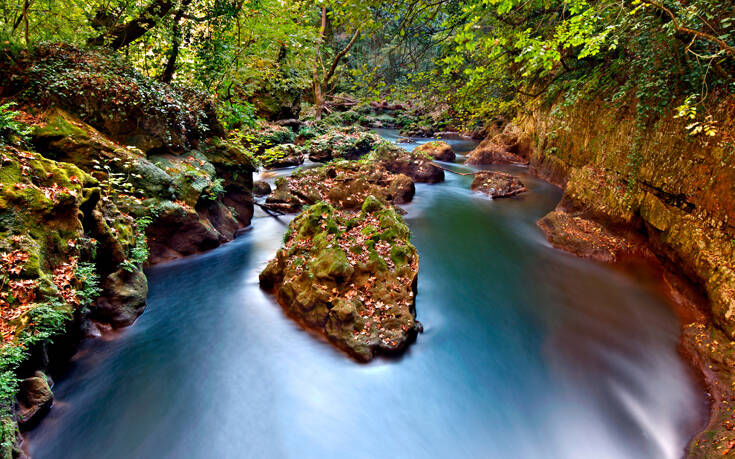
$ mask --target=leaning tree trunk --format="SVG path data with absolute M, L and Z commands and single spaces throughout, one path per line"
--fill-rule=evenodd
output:
M 144 35 L 148 31 L 156 26 L 160 19 L 169 14 L 174 5 L 173 0 L 154 0 L 151 4 L 143 10 L 137 18 L 125 23 L 114 26 L 104 33 L 88 40 L 88 45 L 97 46 L 107 45 L 116 50 L 121 48 L 133 42 Z

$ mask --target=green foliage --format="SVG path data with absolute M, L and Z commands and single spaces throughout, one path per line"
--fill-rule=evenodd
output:
M 86 262 L 81 262 L 76 265 L 75 276 L 81 283 L 81 288 L 76 293 L 81 306 L 83 307 L 90 306 L 99 295 L 101 294 L 102 290 L 99 286 L 99 277 L 96 271 L 96 267 L 94 263 Z
M 0 145 L 16 142 L 25 142 L 30 134 L 30 128 L 26 125 L 15 120 L 20 113 L 11 109 L 17 104 L 13 102 L 9 102 L 4 104 L 0 105 Z
M 121 263 L 121 268 L 129 272 L 133 272 L 140 269 L 140 266 L 146 262 L 149 256 L 149 252 L 145 230 L 152 223 L 152 219 L 148 217 L 139 217 L 135 222 L 134 244 L 130 249 L 126 260 Z
M 225 189 L 223 185 L 223 181 L 221 178 L 217 178 L 212 181 L 212 183 L 204 190 L 203 194 L 205 198 L 211 201 L 216 201 L 225 193 Z
M 256 115 L 256 108 L 252 103 L 246 102 L 238 103 L 237 101 L 229 104 L 224 104 L 220 106 L 220 116 L 224 126 L 227 130 L 238 129 L 243 127 L 256 128 L 258 119 Z
M 658 2 L 636 0 L 632 2 L 569 0 L 470 0 L 457 9 L 445 2 L 439 5 L 429 2 L 424 3 L 428 15 L 445 18 L 446 30 L 436 33 L 433 39 L 442 51 L 435 68 L 410 75 L 417 98 L 447 100 L 455 114 L 467 120 L 486 120 L 497 115 L 512 116 L 521 111 L 534 99 L 570 105 L 580 98 L 597 98 L 629 104 L 634 99 L 638 118 L 645 125 L 673 108 L 677 101 L 690 94 L 697 94 L 700 99 L 713 92 L 735 92 L 735 81 L 731 77 L 735 69 L 735 41 L 732 2 L 725 0 L 697 0 L 684 4 L 670 0 Z

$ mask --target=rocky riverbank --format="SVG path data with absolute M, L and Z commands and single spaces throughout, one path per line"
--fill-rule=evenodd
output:
M 19 454 L 17 432 L 37 423 L 53 402 L 48 383 L 72 355 L 80 339 L 131 324 L 144 310 L 148 285 L 142 267 L 207 250 L 233 239 L 237 230 L 249 225 L 253 213 L 252 174 L 256 167 L 252 156 L 238 143 L 227 140 L 214 112 L 213 103 L 201 94 L 172 88 L 143 77 L 111 57 L 65 46 L 39 47 L 34 52 L 0 56 L 0 79 L 9 83 L 0 88 L 0 101 L 13 101 L 14 130 L 2 133 L 0 185 L 0 302 L 3 342 L 0 411 L 3 455 Z

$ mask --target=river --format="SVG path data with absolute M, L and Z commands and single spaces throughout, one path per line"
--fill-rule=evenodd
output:
M 644 267 L 624 270 L 577 258 L 550 247 L 535 224 L 562 196 L 557 188 L 529 176 L 523 167 L 504 167 L 519 176 L 531 191 L 517 198 L 494 201 L 468 190 L 472 177 L 448 174 L 444 184 L 418 185 L 414 201 L 403 208 L 421 258 L 416 313 L 426 330 L 404 356 L 359 364 L 308 332 L 302 331 L 258 285 L 258 273 L 279 248 L 289 218 L 272 219 L 257 208 L 252 228 L 234 241 L 208 253 L 154 267 L 148 271 L 150 290 L 147 309 L 134 325 L 107 338 L 86 341 L 54 388 L 56 402 L 47 419 L 27 435 L 29 453 L 36 458 L 380 458 L 681 458 L 689 438 L 704 424 L 707 409 L 704 392 L 676 351 L 680 323 L 656 287 L 653 274 Z M 452 140 L 457 152 L 468 151 L 475 142 Z M 386 137 L 395 141 L 395 131 L 380 131 Z

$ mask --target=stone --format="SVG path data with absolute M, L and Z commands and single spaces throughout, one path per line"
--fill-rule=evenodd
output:
M 452 148 L 448 143 L 441 141 L 432 141 L 418 146 L 414 149 L 414 153 L 427 155 L 433 159 L 438 161 L 451 162 L 455 160 L 456 156 Z
M 418 270 L 418 255 L 415 248 L 409 241 L 409 230 L 395 209 L 372 196 L 368 196 L 359 211 L 341 211 L 324 202 L 314 204 L 295 218 L 289 226 L 284 245 L 260 274 L 260 283 L 263 288 L 272 291 L 287 313 L 298 322 L 323 334 L 335 345 L 360 361 L 369 361 L 378 353 L 396 353 L 405 349 L 415 338 L 421 326 L 415 319 L 415 295 Z
M 53 402 L 53 395 L 47 377 L 43 372 L 37 371 L 34 376 L 21 380 L 19 386 L 19 391 L 17 397 L 20 407 L 17 417 L 19 426 L 24 430 L 31 428 L 37 424 L 47 413 Z
M 253 191 L 254 195 L 260 197 L 269 195 L 272 191 L 271 186 L 267 182 L 263 181 L 254 181 Z
M 293 174 L 289 177 L 277 180 L 275 191 L 266 199 L 266 207 L 287 213 L 299 211 L 302 207 L 321 201 L 326 201 L 340 209 L 359 209 L 367 197 L 371 195 L 386 203 L 403 204 L 411 201 L 415 192 L 414 181 L 404 174 L 392 174 L 381 165 L 369 162 L 357 162 L 341 161 L 328 164 L 319 168 L 303 170 Z
M 483 192 L 492 198 L 500 198 L 511 197 L 528 190 L 521 181 L 516 177 L 510 174 L 494 171 L 480 171 L 475 174 L 474 179 L 471 185 L 471 190 Z
M 432 163 L 432 159 L 426 155 L 415 152 L 410 152 L 388 142 L 383 142 L 377 146 L 375 150 L 371 153 L 371 160 L 381 165 L 387 170 L 395 174 L 403 174 L 412 178 L 415 182 L 424 183 L 438 183 L 444 180 L 444 170 Z

